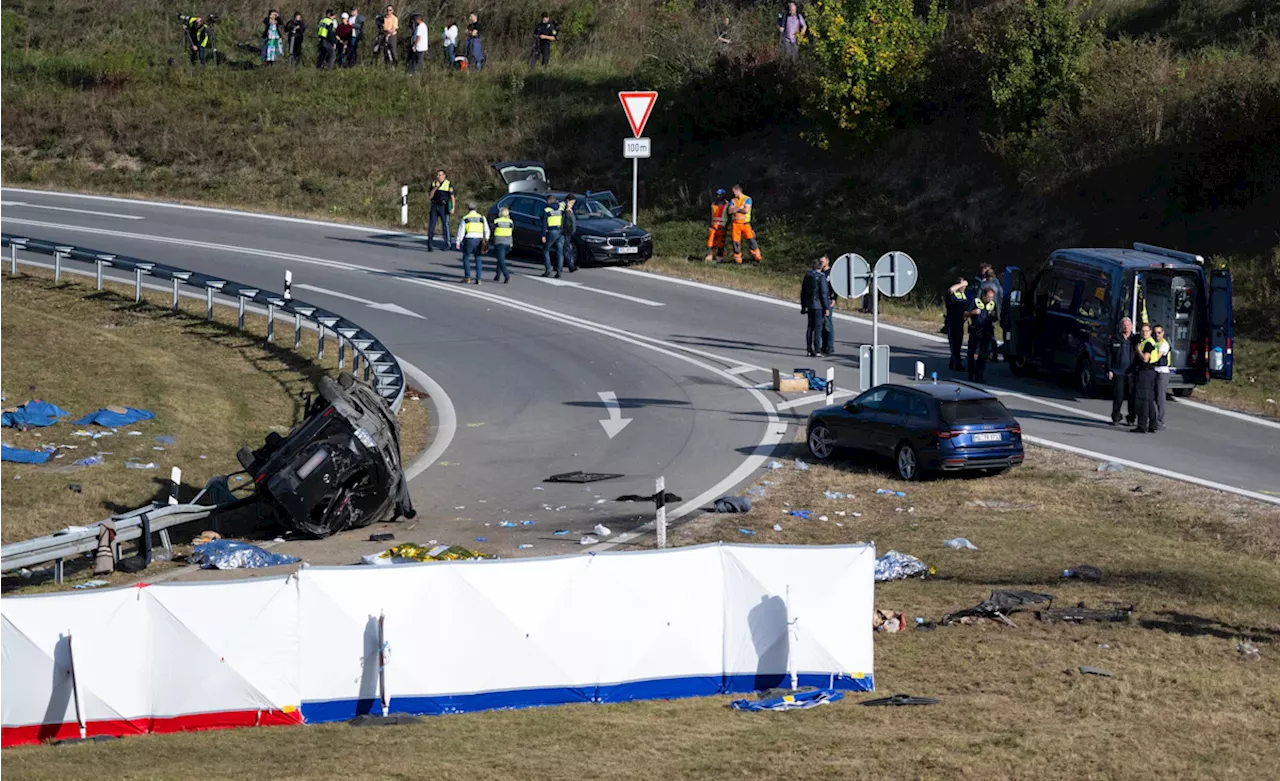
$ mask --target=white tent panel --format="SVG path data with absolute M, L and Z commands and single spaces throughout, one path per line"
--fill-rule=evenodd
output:
M 301 646 L 298 585 L 296 577 L 231 581 L 217 589 L 206 588 L 201 584 L 171 584 L 151 586 L 149 596 L 181 621 L 188 630 L 277 708 L 297 705 L 301 702 L 299 650 Z
M 56 725 L 76 721 L 69 665 L 65 650 L 57 647 L 40 647 L 25 635 L 12 622 L 6 614 L 0 621 L 0 690 L 4 691 L 0 703 L 0 724 L 7 728 L 43 724 Z
M 715 693 L 722 682 L 723 586 L 718 546 L 712 545 L 662 551 L 597 555 L 592 568 L 592 600 L 595 605 L 593 654 L 600 685 L 599 698 L 606 701 Z

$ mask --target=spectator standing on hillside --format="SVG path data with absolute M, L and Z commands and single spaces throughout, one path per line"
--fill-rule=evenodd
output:
M 470 273 L 470 260 L 474 259 L 475 271 L 475 284 L 480 285 L 482 281 L 484 245 L 490 237 L 490 229 L 487 219 L 478 212 L 476 202 L 468 202 L 468 212 L 461 218 L 457 231 L 457 247 L 463 251 L 462 260 L 464 277 L 461 281 L 465 283 L 469 281 Z
M 349 14 L 345 12 L 341 14 L 341 22 L 336 26 L 335 35 L 337 43 L 336 60 L 338 67 L 343 68 L 348 67 L 348 53 L 352 42 L 353 29 L 349 21 Z
M 493 223 L 493 251 L 496 262 L 495 282 L 502 276 L 504 284 L 509 283 L 510 275 L 507 268 L 506 257 L 513 244 L 513 236 L 514 222 L 510 217 L 510 213 L 508 207 L 502 207 Z
M 828 279 L 823 270 L 827 259 L 825 256 L 813 261 L 802 281 L 800 301 L 802 314 L 806 315 L 807 320 L 806 331 L 806 352 L 808 357 L 816 357 L 822 348 L 822 333 L 826 317 L 830 315 L 832 304 Z
M 380 22 L 380 41 L 383 64 L 394 66 L 397 61 L 396 51 L 398 31 L 398 18 L 395 14 L 393 6 L 388 5 L 385 10 Z
M 793 60 L 798 54 L 798 46 L 799 38 L 807 32 L 807 25 L 803 16 L 798 12 L 796 3 L 790 2 L 783 13 L 779 14 L 777 24 L 781 47 L 785 56 Z
M 333 18 L 333 11 L 327 8 L 318 25 L 317 33 L 318 41 L 318 48 L 317 69 L 323 69 L 332 68 L 334 63 L 337 24 Z
M 486 60 L 480 35 L 481 28 L 479 23 L 477 14 L 472 13 L 467 27 L 466 54 L 470 69 L 481 70 Z
M 548 65 L 551 59 L 552 47 L 558 36 L 558 26 L 550 20 L 549 14 L 544 11 L 541 15 L 541 21 L 534 27 L 534 46 L 529 58 L 529 67 L 534 67 L 539 59 L 544 67 Z
M 207 54 L 210 44 L 210 38 L 209 27 L 202 16 L 194 16 L 188 18 L 186 27 L 188 44 L 190 49 L 190 60 L 192 65 L 198 64 L 202 66 L 206 65 Z
M 351 67 L 356 65 L 358 61 L 358 50 L 361 39 L 363 36 L 363 27 L 366 19 L 359 13 L 358 8 L 353 7 L 350 12 L 350 24 L 352 28 L 351 42 L 347 54 L 347 66 Z
M 436 172 L 434 181 L 429 191 L 428 196 L 431 202 L 429 217 L 427 251 L 433 251 L 432 244 L 434 239 L 437 220 L 441 223 L 444 232 L 446 249 L 452 242 L 450 235 L 449 216 L 453 213 L 456 203 L 455 191 L 442 168 Z
M 729 36 L 731 29 L 731 20 L 727 15 L 724 19 L 716 24 L 714 31 L 718 48 L 723 49 L 732 44 L 732 40 Z
M 263 43 L 263 58 L 266 65 L 271 65 L 284 57 L 283 37 L 282 28 L 278 12 L 272 8 L 264 21 L 264 26 L 262 35 Z
M 425 55 L 429 48 L 428 33 L 427 25 L 423 21 L 421 15 L 414 14 L 411 21 L 413 33 L 408 69 L 409 74 L 415 73 L 418 65 L 422 62 Z
M 442 38 L 445 59 L 447 67 L 451 69 L 455 69 L 455 62 L 457 54 L 457 48 L 459 31 L 453 17 L 450 16 L 445 18 L 445 25 L 443 29 Z
M 288 53 L 290 64 L 296 66 L 300 64 L 302 59 L 303 40 L 305 33 L 305 23 L 300 12 L 295 12 L 293 18 L 285 24 L 284 29 L 287 41 Z

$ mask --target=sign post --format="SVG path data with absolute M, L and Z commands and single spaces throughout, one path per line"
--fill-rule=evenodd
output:
M 632 225 L 638 223 L 638 159 L 650 157 L 650 140 L 641 135 L 652 111 L 658 93 L 654 91 L 639 91 L 635 92 L 619 92 L 618 95 L 633 133 L 633 138 L 624 139 L 624 157 L 633 160 Z

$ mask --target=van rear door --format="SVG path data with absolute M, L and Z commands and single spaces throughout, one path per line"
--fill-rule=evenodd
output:
M 1228 269 L 1215 269 L 1209 272 L 1208 309 L 1209 337 L 1207 358 L 1210 377 L 1217 379 L 1231 380 L 1233 376 L 1233 312 L 1231 275 Z
M 1026 313 L 1031 302 L 1026 300 L 1027 292 L 1025 275 L 1020 267 L 1008 266 L 1004 270 L 1003 285 L 1004 298 L 1000 303 L 1000 324 L 1004 334 L 1006 359 L 1012 356 L 1028 357 L 1030 348 L 1029 340 L 1030 336 Z

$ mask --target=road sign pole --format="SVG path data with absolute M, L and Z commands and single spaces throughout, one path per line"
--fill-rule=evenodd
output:
M 633 168 L 632 221 L 632 225 L 638 225 L 638 158 L 633 158 Z
M 870 356 L 871 366 L 871 373 L 870 386 L 875 387 L 878 374 L 876 365 L 879 342 L 878 341 L 878 304 L 879 292 L 878 288 L 879 272 L 875 271 L 869 289 L 872 296 L 872 313 L 873 317 L 872 328 L 872 348 Z

